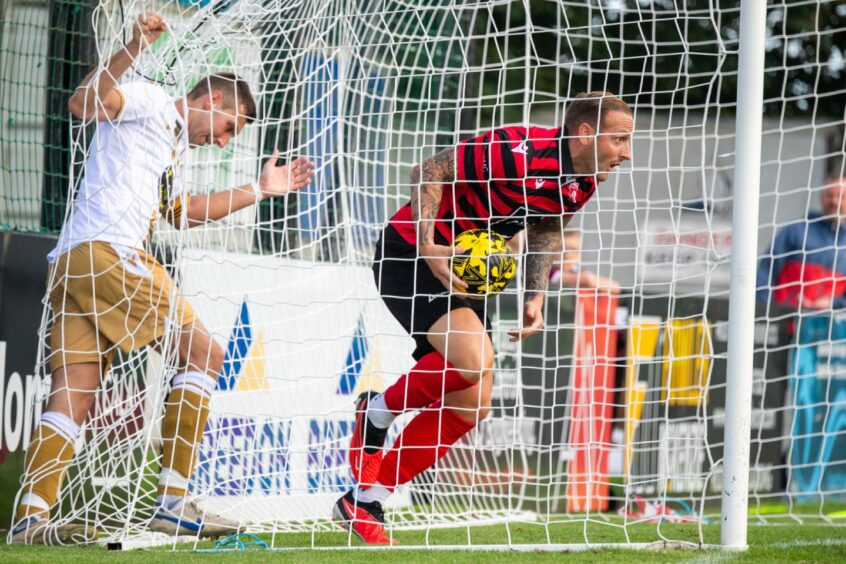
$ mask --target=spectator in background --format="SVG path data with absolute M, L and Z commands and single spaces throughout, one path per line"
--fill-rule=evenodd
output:
M 846 308 L 846 206 L 846 176 L 828 178 L 820 198 L 821 212 L 810 212 L 807 218 L 785 226 L 776 233 L 771 249 L 760 260 L 757 276 L 757 301 L 778 303 L 787 306 L 818 310 Z
M 550 274 L 550 287 L 586 289 L 584 288 L 595 288 L 613 295 L 620 294 L 620 285 L 616 280 L 594 273 L 580 267 L 580 260 L 581 238 L 580 232 L 574 230 L 564 231 L 563 240 L 563 251 L 561 261 L 553 265 Z

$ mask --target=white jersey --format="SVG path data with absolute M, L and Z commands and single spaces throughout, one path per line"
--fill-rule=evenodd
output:
M 116 87 L 124 101 L 118 116 L 114 120 L 99 122 L 90 145 L 79 185 L 56 247 L 48 256 L 49 263 L 81 242 L 102 241 L 116 246 L 142 249 L 153 224 L 166 203 L 180 193 L 174 168 L 178 158 L 187 147 L 187 131 L 172 98 L 160 86 L 144 82 L 132 82 Z

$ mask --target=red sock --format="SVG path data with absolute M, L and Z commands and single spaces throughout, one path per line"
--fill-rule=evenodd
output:
M 442 404 L 438 402 L 416 416 L 406 425 L 381 463 L 380 470 L 376 481 L 392 490 L 398 485 L 404 484 L 432 466 L 445 455 L 453 444 L 476 426 L 463 419 L 452 409 L 441 409 Z
M 428 354 L 421 358 L 408 373 L 399 378 L 395 383 L 385 390 L 384 395 L 385 406 L 396 415 L 406 411 L 426 407 L 442 399 L 444 395 L 451 392 L 465 389 L 476 384 L 461 376 L 451 363 L 447 362 L 440 353 L 435 351 Z

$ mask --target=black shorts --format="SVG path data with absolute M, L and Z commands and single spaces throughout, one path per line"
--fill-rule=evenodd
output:
M 417 248 L 406 241 L 388 224 L 377 243 L 373 266 L 373 272 L 377 288 L 387 308 L 417 344 L 412 356 L 417 360 L 435 350 L 429 342 L 427 336 L 435 322 L 452 310 L 466 307 L 472 309 L 490 334 L 491 330 L 490 320 L 485 315 L 486 303 L 484 299 L 465 298 L 451 294 L 432 273 L 425 261 L 417 255 Z

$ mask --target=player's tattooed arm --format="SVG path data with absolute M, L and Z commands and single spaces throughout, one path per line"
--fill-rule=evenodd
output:
M 551 267 L 555 259 L 561 256 L 563 248 L 563 230 L 571 216 L 551 218 L 528 229 L 526 234 L 527 242 L 527 254 L 525 263 L 526 301 L 542 300 L 548 284 Z
M 461 247 L 454 249 L 449 246 L 435 244 L 435 224 L 445 184 L 452 183 L 455 179 L 455 147 L 450 147 L 423 161 L 422 165 L 413 167 L 411 179 L 411 199 L 412 217 L 417 227 L 417 245 L 419 256 L 425 260 L 434 276 L 449 290 L 454 287 L 462 290 L 467 288 L 467 283 L 456 276 L 449 265 L 453 252 L 463 252 Z
M 525 272 L 526 290 L 523 308 L 523 317 L 521 326 L 509 331 L 510 341 L 515 342 L 535 334 L 543 329 L 543 305 L 545 292 L 548 284 L 551 266 L 556 257 L 560 257 L 563 249 L 563 228 L 569 222 L 569 217 L 564 218 L 557 216 L 531 227 L 526 231 L 527 253 L 525 264 Z
M 411 180 L 411 198 L 412 216 L 418 229 L 418 246 L 434 243 L 434 235 L 435 223 L 443 192 L 443 185 L 455 181 L 455 147 L 449 147 L 427 159 L 421 165 L 417 165 L 412 169 Z

